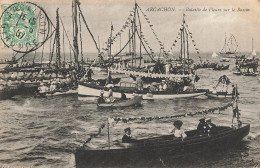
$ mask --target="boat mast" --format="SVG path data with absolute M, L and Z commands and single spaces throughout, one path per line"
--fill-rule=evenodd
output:
M 224 50 L 225 54 L 226 52 L 226 44 L 227 46 L 226 41 L 226 31 L 225 33 L 225 37 Z
M 113 57 L 112 56 L 111 54 L 112 42 L 112 36 L 113 26 L 111 21 L 111 29 L 109 41 L 109 58 Z
M 72 4 L 72 8 L 73 12 L 72 10 L 73 20 L 73 34 L 74 38 L 73 42 L 74 50 L 74 55 L 76 70 L 79 70 L 78 55 L 79 55 L 78 40 L 78 30 L 77 15 L 77 6 L 78 0 L 73 0 Z
M 134 33 L 134 37 L 132 38 L 134 38 L 133 42 L 134 42 L 133 48 L 134 52 L 135 64 L 136 67 L 136 54 L 137 56 L 136 51 L 136 28 L 137 30 L 136 21 L 136 15 L 137 7 L 137 3 L 135 2 L 134 18 L 134 30 L 133 28 Z
M 60 47 L 60 33 L 59 18 L 59 8 L 57 8 L 56 13 L 56 38 L 55 36 L 56 40 L 56 63 L 58 68 L 61 68 L 61 62 Z
M 254 51 L 254 39 L 252 37 L 252 54 Z

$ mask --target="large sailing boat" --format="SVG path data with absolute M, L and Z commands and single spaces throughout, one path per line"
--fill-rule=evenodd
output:
M 141 30 L 141 25 L 139 13 L 142 12 L 146 20 L 150 22 L 146 15 L 142 11 L 136 2 L 134 9 L 130 15 L 134 17 L 126 22 L 129 27 L 129 40 L 119 52 L 113 55 L 111 53 L 111 40 L 109 40 L 108 49 L 110 58 L 114 58 L 118 56 L 128 44 L 131 55 L 125 55 L 128 59 L 124 59 L 118 67 L 115 61 L 109 69 L 109 72 L 122 74 L 136 78 L 135 82 L 120 82 L 112 84 L 107 82 L 106 85 L 102 85 L 96 80 L 92 80 L 81 82 L 78 87 L 78 93 L 79 97 L 85 97 L 92 96 L 96 97 L 100 96 L 101 89 L 104 91 L 105 96 L 108 96 L 108 91 L 110 87 L 113 87 L 113 97 L 117 98 L 121 98 L 121 92 L 125 93 L 127 98 L 133 98 L 136 94 L 140 95 L 145 99 L 170 99 L 192 97 L 199 96 L 205 94 L 207 90 L 195 89 L 193 85 L 189 86 L 197 77 L 192 70 L 189 49 L 189 35 L 191 35 L 187 28 L 185 20 L 183 15 L 183 23 L 179 33 L 178 34 L 181 41 L 181 53 L 176 66 L 175 69 L 166 66 L 162 60 L 154 60 L 155 56 L 154 52 L 150 47 L 145 39 Z M 143 48 L 154 64 L 153 71 L 140 71 L 142 63 L 142 50 Z M 137 55 L 137 48 L 136 43 L 137 39 L 140 40 L 140 45 L 139 49 L 140 53 L 140 59 Z M 159 79 L 159 82 L 153 82 L 149 79 Z M 164 49 L 163 44 L 158 40 L 160 45 L 162 50 Z M 148 78 L 148 85 L 143 85 Z M 123 26 L 124 30 L 128 26 Z M 148 70 L 148 68 L 144 68 L 142 69 Z M 149 24 L 151 28 L 153 25 Z M 149 48 L 150 52 L 146 49 Z M 166 54 L 163 55 L 167 58 Z M 138 58 L 141 61 L 137 61 Z
M 231 58 L 235 58 L 238 53 L 239 53 L 238 50 L 238 46 L 235 36 L 232 34 L 231 34 L 229 39 L 227 41 L 226 32 L 225 35 L 225 42 L 223 47 L 220 53 L 223 57 Z

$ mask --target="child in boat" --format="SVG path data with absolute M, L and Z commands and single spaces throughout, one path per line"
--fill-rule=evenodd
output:
M 132 139 L 131 134 L 131 130 L 129 126 L 128 128 L 124 129 L 125 134 L 122 138 L 122 143 L 133 143 L 137 141 L 134 139 Z
M 176 138 L 180 138 L 185 139 L 187 136 L 183 130 L 182 131 L 181 127 L 183 123 L 182 121 L 178 120 L 177 120 L 173 123 L 174 127 L 171 131 L 170 129 L 170 133 L 173 133 Z

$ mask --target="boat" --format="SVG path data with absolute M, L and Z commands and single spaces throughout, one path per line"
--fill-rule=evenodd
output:
M 179 158 L 187 156 L 194 154 L 209 152 L 217 152 L 221 149 L 225 150 L 230 148 L 236 145 L 244 138 L 249 134 L 250 128 L 250 124 L 245 123 L 238 127 L 217 126 L 216 133 L 210 136 L 206 135 L 200 136 L 196 134 L 197 130 L 186 131 L 187 137 L 183 140 L 179 138 L 174 139 L 174 135 L 166 135 L 138 140 L 134 143 L 129 143 L 125 144 L 121 143 L 115 147 L 110 147 L 99 149 L 94 149 L 83 146 L 76 149 L 75 153 L 76 167 L 92 167 L 95 165 L 107 165 L 111 164 L 113 165 L 123 163 L 132 162 L 137 162 L 143 160 L 148 160 L 162 158 Z
M 255 50 L 254 47 L 254 39 L 252 37 L 252 49 L 251 56 L 256 56 L 257 55 Z
M 97 104 L 98 107 L 102 108 L 111 107 L 109 108 L 125 107 L 134 106 L 141 105 L 142 97 L 142 96 L 137 95 L 133 97 L 133 98 L 125 100 L 119 100 L 121 99 L 115 100 L 115 101 L 111 103 L 107 103 Z
M 121 98 L 121 92 L 125 93 L 127 98 L 132 98 L 137 94 L 143 97 L 144 100 L 151 99 L 166 99 L 187 98 L 200 96 L 205 94 L 208 90 L 204 89 L 196 89 L 192 91 L 173 92 L 165 91 L 160 91 L 150 92 L 149 88 L 145 88 L 142 90 L 136 90 L 136 88 L 135 84 L 130 83 L 126 86 L 125 86 L 121 83 L 120 82 L 121 86 L 114 86 L 113 89 L 113 97 L 118 99 Z M 87 82 L 79 84 L 78 89 L 78 96 L 81 97 L 99 97 L 100 95 L 100 91 L 104 89 L 104 97 L 108 96 L 108 88 L 101 86 L 100 85 Z
M 0 100 L 4 100 L 9 99 L 16 95 L 16 94 L 19 89 L 19 87 L 15 85 L 13 86 L 5 86 L 1 84 L 0 87 Z
M 230 59 L 228 58 L 223 58 L 219 61 L 222 62 L 230 62 Z
M 215 51 L 214 53 L 213 51 L 212 58 L 217 58 L 218 56 Z
M 70 95 L 77 94 L 78 93 L 77 89 L 68 89 L 70 90 L 66 89 L 67 90 L 62 89 L 60 90 L 53 91 L 51 92 L 52 91 L 44 92 L 35 92 L 35 93 L 34 97 L 45 98 L 43 97 L 54 96 L 66 95 Z
M 218 71 L 222 70 L 226 70 L 229 69 L 229 65 L 223 66 L 225 65 L 221 66 L 217 66 L 214 68 L 212 69 L 215 70 L 220 70 Z
M 223 57 L 230 58 L 235 58 L 238 53 L 237 50 L 238 50 L 238 46 L 235 36 L 232 34 L 231 34 L 229 39 L 227 41 L 226 34 L 225 32 L 225 42 L 223 47 L 220 53 Z
M 212 93 L 214 92 L 209 92 L 204 95 L 208 96 L 210 98 L 217 98 L 224 99 L 222 98 L 232 99 L 232 94 L 231 94 L 227 92 L 220 92 Z

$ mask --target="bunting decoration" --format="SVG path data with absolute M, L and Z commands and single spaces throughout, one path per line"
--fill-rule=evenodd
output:
M 226 105 L 221 107 L 217 107 L 206 110 L 200 111 L 193 113 L 188 113 L 176 115 L 170 116 L 162 116 L 146 117 L 133 117 L 125 118 L 115 117 L 113 118 L 116 123 L 118 123 L 120 121 L 124 123 L 126 123 L 137 120 L 147 121 L 151 121 L 160 119 L 164 119 L 177 118 L 190 116 L 192 117 L 196 115 L 201 115 L 206 116 L 207 114 L 216 112 L 220 113 L 220 111 L 224 111 L 225 110 L 233 105 L 233 103 L 231 102 Z
M 165 56 L 168 56 L 168 54 L 164 49 L 164 44 L 160 41 L 162 40 L 159 40 L 158 36 L 155 32 L 153 28 L 153 24 L 151 24 L 151 22 L 149 18 L 144 13 L 139 5 L 137 5 L 138 9 L 140 9 L 140 10 L 149 26 L 151 28 L 152 32 L 154 35 L 160 47 L 163 47 L 163 49 L 161 48 L 162 49 Z
M 141 120 L 147 122 L 145 121 L 150 121 L 164 119 L 168 119 L 186 117 L 190 116 L 192 117 L 196 115 L 202 115 L 205 117 L 207 114 L 216 112 L 217 111 L 220 115 L 220 112 L 225 110 L 233 105 L 233 102 L 231 102 L 226 105 L 221 107 L 217 107 L 201 111 L 200 111 L 193 113 L 188 113 L 175 115 L 169 116 L 170 115 L 165 116 L 143 117 L 145 116 L 138 117 L 120 118 L 121 117 L 108 118 L 108 125 L 120 122 L 127 123 L 132 121 Z M 89 138 L 83 143 L 82 147 L 83 147 L 88 143 L 94 138 L 95 138 L 100 135 L 105 126 L 105 123 L 103 123 L 99 128 L 97 133 L 95 134 L 91 134 Z

